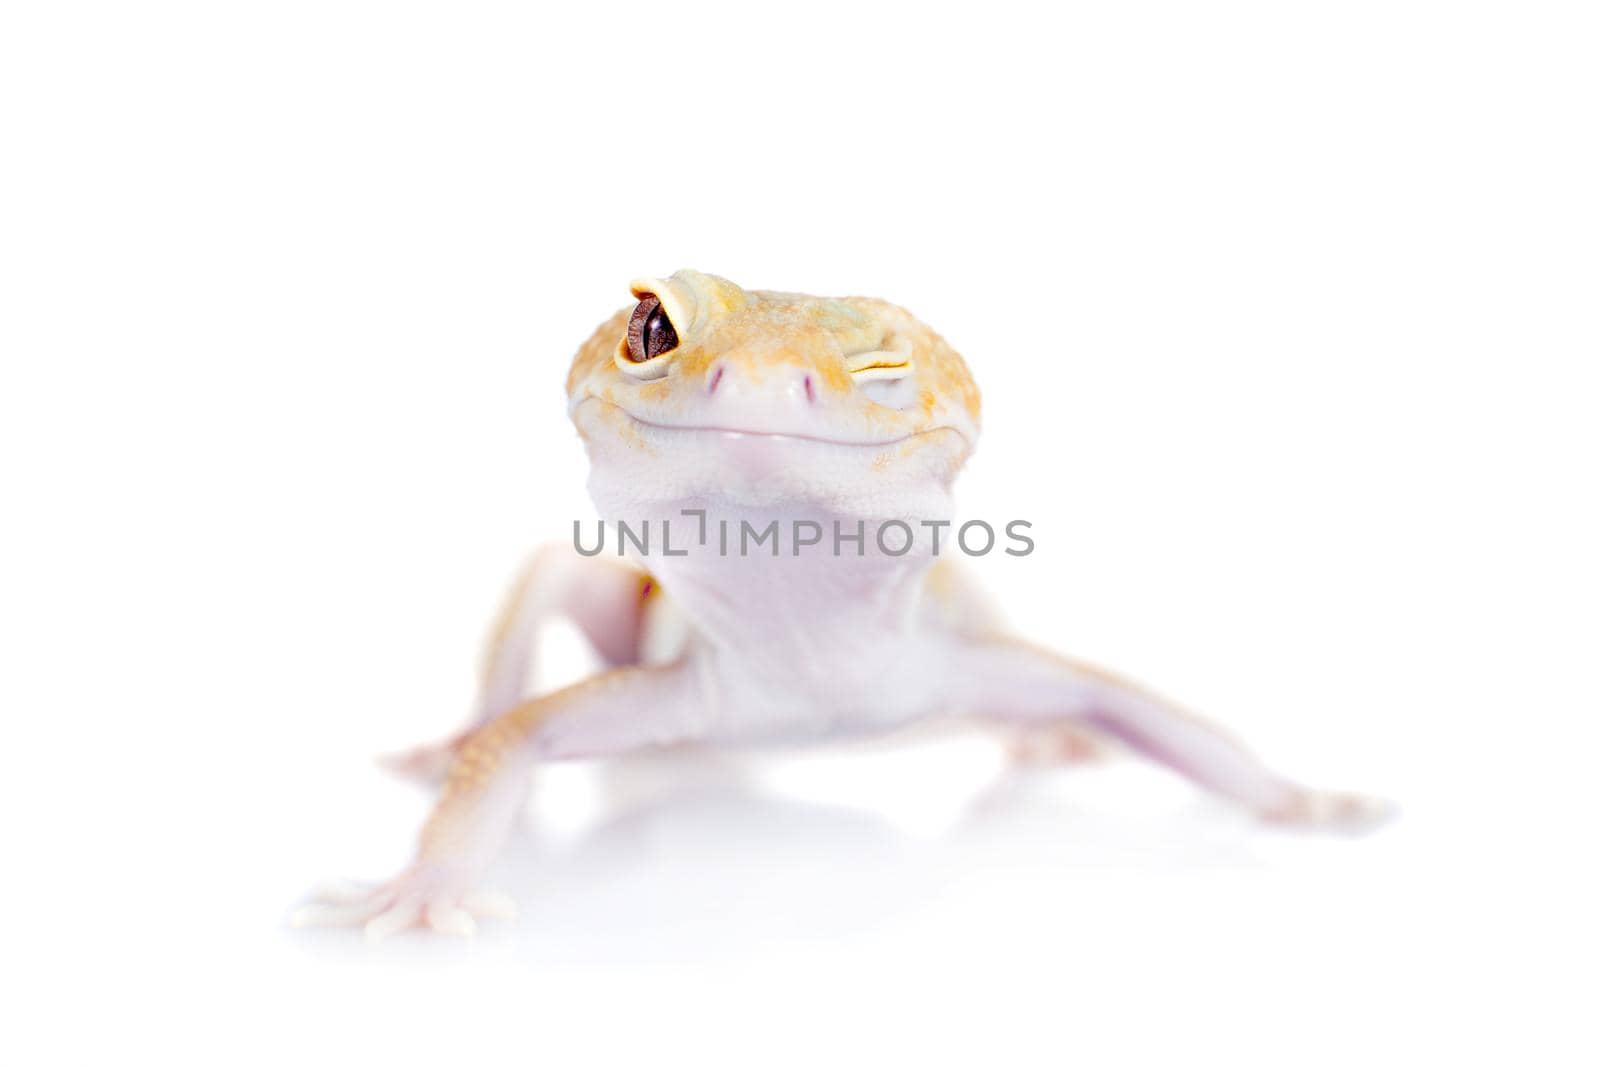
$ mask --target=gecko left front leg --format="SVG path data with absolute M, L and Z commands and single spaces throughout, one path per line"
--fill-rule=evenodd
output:
M 1030 725 L 1076 721 L 1115 738 L 1137 752 L 1172 769 L 1207 790 L 1241 804 L 1267 821 L 1358 830 L 1384 820 L 1392 810 L 1388 802 L 1356 794 L 1325 791 L 1306 787 L 1274 771 L 1226 732 L 1164 699 L 1106 671 L 1012 639 L 993 639 L 963 642 L 943 659 L 956 673 L 951 687 L 965 707 L 981 716 Z
M 620 668 L 519 705 L 472 731 L 459 747 L 438 800 L 421 833 L 414 861 L 395 878 L 372 889 L 327 892 L 295 914 L 295 925 L 364 925 L 368 936 L 375 939 L 412 925 L 426 924 L 438 932 L 468 934 L 475 929 L 474 917 L 504 912 L 503 899 L 477 892 L 476 882 L 499 851 L 526 796 L 533 766 L 540 761 L 616 754 L 693 740 L 704 727 L 703 705 L 693 667 L 682 661 L 668 666 Z

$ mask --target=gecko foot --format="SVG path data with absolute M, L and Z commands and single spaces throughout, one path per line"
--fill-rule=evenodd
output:
M 1019 730 L 1010 739 L 1006 747 L 1007 754 L 1012 764 L 1018 767 L 1038 767 L 1098 763 L 1111 758 L 1116 751 L 1112 743 L 1101 736 L 1074 723 L 1060 723 L 1049 726 Z
M 389 882 L 374 887 L 338 882 L 313 895 L 312 901 L 295 912 L 290 923 L 297 927 L 363 925 L 368 942 L 377 942 L 398 931 L 422 926 L 442 934 L 469 937 L 476 932 L 476 918 L 510 919 L 517 910 L 510 898 L 500 893 L 462 888 L 447 872 L 434 867 L 412 867 Z
M 1264 820 L 1281 825 L 1350 833 L 1362 833 L 1376 828 L 1393 817 L 1397 811 L 1396 805 L 1386 799 L 1355 793 L 1302 789 L 1282 808 L 1261 813 Z
M 384 754 L 377 757 L 377 765 L 396 776 L 423 784 L 435 784 L 443 780 L 465 738 L 470 731 L 464 731 L 441 741 L 422 745 L 403 751 Z

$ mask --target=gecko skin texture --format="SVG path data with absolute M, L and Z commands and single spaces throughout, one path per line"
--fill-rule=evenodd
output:
M 903 556 L 872 550 L 877 522 L 951 519 L 951 486 L 979 437 L 981 398 L 966 363 L 941 337 L 906 311 L 880 300 L 748 291 L 716 276 L 686 270 L 631 284 L 636 303 L 608 318 L 578 350 L 567 378 L 568 410 L 590 456 L 590 492 L 608 525 L 674 522 L 674 540 L 695 526 L 684 510 L 704 510 L 709 520 L 790 530 L 795 519 L 868 530 L 866 551 L 738 554 L 708 548 L 643 558 L 649 572 L 613 552 L 584 557 L 567 544 L 538 549 L 513 588 L 488 641 L 474 721 L 455 737 L 389 759 L 394 770 L 441 784 L 412 863 L 386 884 L 329 889 L 295 915 L 299 924 L 363 924 L 370 938 L 417 925 L 444 933 L 471 934 L 479 917 L 507 913 L 506 898 L 477 889 L 526 798 L 530 775 L 540 761 L 611 756 L 678 745 L 747 747 L 879 734 L 936 718 L 962 718 L 1003 729 L 1028 759 L 1054 761 L 1081 757 L 1107 737 L 1272 821 L 1342 828 L 1373 826 L 1389 809 L 1381 800 L 1307 788 L 1269 769 L 1225 733 L 1131 682 L 1017 639 L 961 570 L 922 538 Z M 566 688 L 532 698 L 535 638 L 545 622 L 567 619 L 592 643 L 607 669 Z

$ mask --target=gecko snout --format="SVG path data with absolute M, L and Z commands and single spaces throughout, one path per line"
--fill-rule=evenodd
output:
M 720 407 L 745 405 L 793 407 L 815 405 L 818 395 L 816 376 L 809 368 L 784 364 L 753 367 L 742 361 L 723 358 L 713 362 L 705 372 L 705 397 Z

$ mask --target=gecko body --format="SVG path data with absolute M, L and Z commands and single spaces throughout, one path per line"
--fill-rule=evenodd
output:
M 503 899 L 479 892 L 477 882 L 506 835 L 535 766 L 545 760 L 609 756 L 678 745 L 756 746 L 885 733 L 920 721 L 959 717 L 993 724 L 1023 739 L 1057 739 L 1048 751 L 1079 752 L 1090 737 L 1108 737 L 1272 821 L 1344 827 L 1367 825 L 1382 817 L 1386 805 L 1358 795 L 1312 790 L 1276 773 L 1215 727 L 1124 679 L 1019 640 L 950 557 L 953 482 L 978 441 L 980 396 L 964 359 L 910 313 L 880 300 L 748 291 L 714 275 L 682 271 L 632 283 L 635 303 L 604 322 L 575 355 L 567 381 L 569 412 L 590 457 L 589 489 L 604 520 L 659 532 L 644 569 L 612 556 L 552 545 L 538 552 L 513 590 L 489 641 L 474 723 L 454 738 L 396 758 L 397 769 L 442 783 L 413 862 L 388 883 L 328 893 L 296 916 L 305 923 L 363 923 L 372 937 L 415 924 L 454 934 L 472 931 L 476 917 L 505 911 Z M 531 697 L 534 637 L 556 617 L 575 622 L 607 668 L 563 690 Z M 778 550 L 721 544 L 721 529 L 765 531 L 774 522 L 783 541 Z M 890 521 L 916 533 L 906 551 L 884 551 L 879 536 Z M 677 548 L 668 554 L 658 536 L 670 524 Z M 927 532 L 944 529 L 943 556 Z

